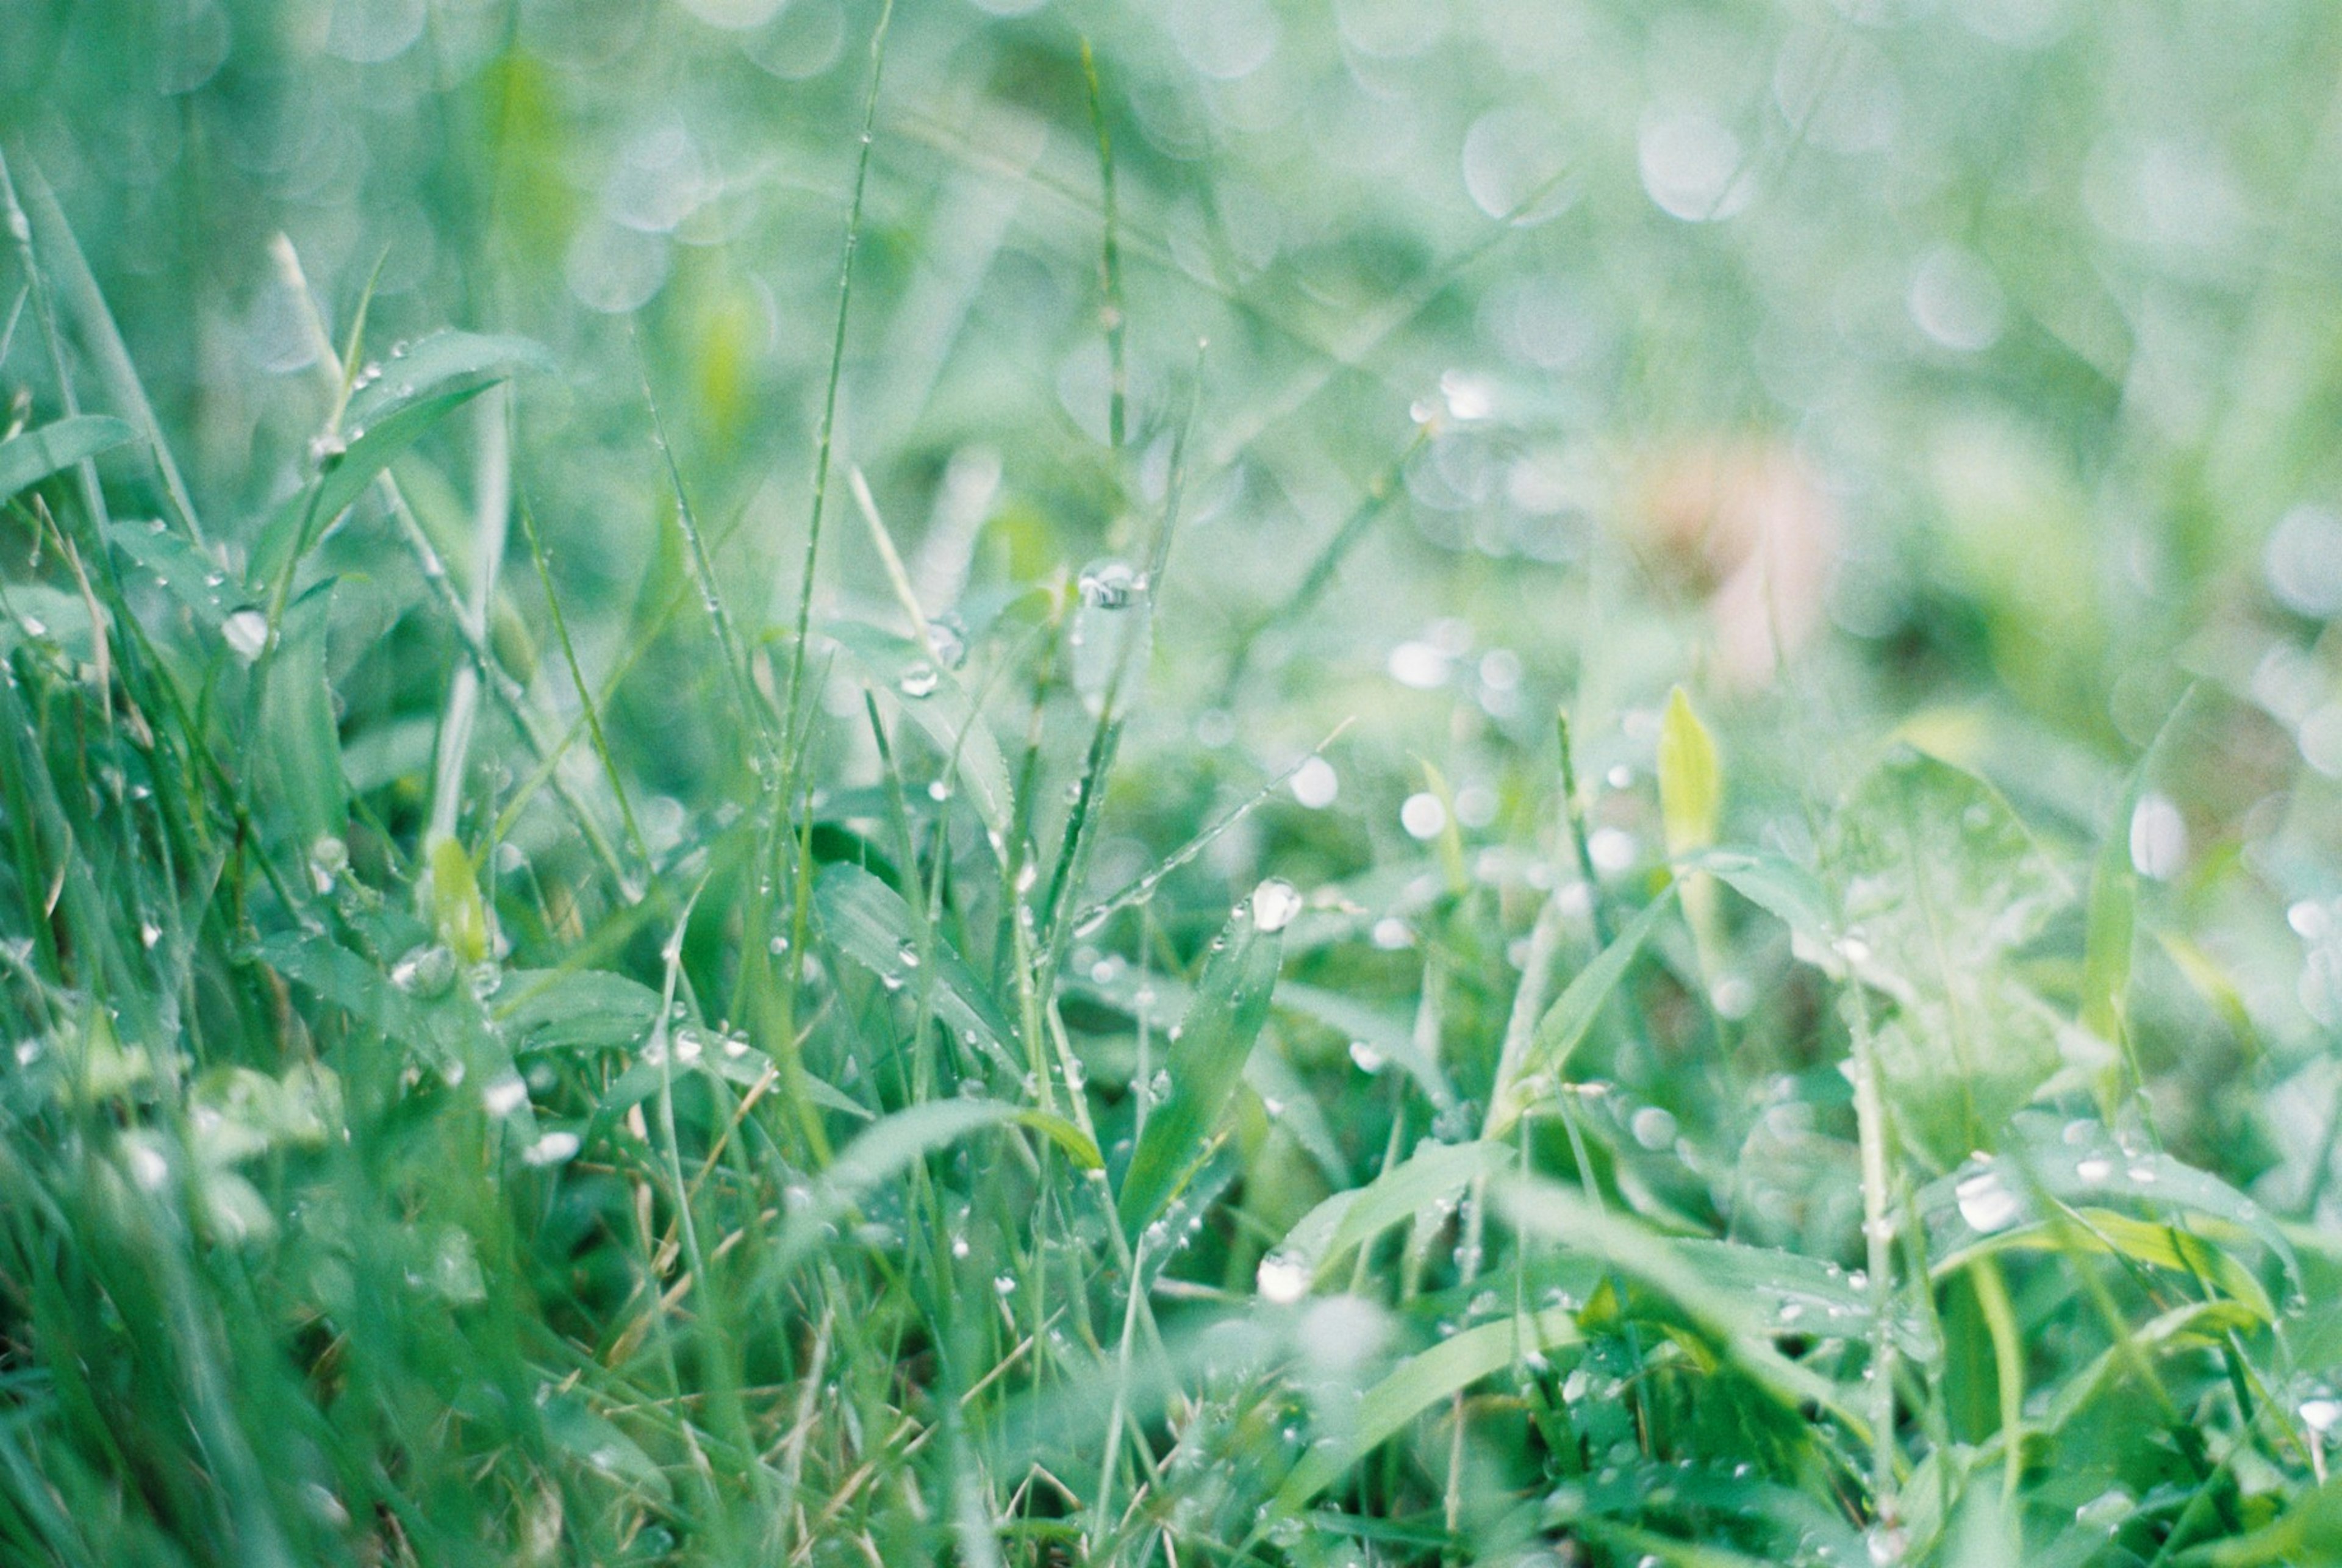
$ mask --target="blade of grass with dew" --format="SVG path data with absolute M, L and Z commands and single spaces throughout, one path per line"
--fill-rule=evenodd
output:
M 842 381 L 856 253 L 859 245 L 887 40 L 894 13 L 894 0 L 883 0 L 869 45 L 869 73 L 852 193 L 839 264 L 836 316 L 817 433 L 793 648 L 783 700 L 784 754 L 792 768 L 796 767 L 797 724 L 813 614 L 813 604 L 840 385 Z
M 1267 1507 L 1273 1516 L 1290 1517 L 1422 1414 L 1530 1353 L 1543 1354 L 1581 1343 L 1574 1314 L 1559 1307 L 1486 1323 L 1466 1331 L 1409 1358 L 1361 1396 L 1350 1427 L 1341 1437 L 1312 1446 L 1288 1474 Z
M 1539 1022 L 1520 1058 L 1500 1063 L 1482 1136 L 1492 1140 L 1503 1138 L 1536 1100 L 1532 1084 L 1557 1077 L 1590 1030 L 1666 912 L 1671 899 L 1663 891 L 1573 979 Z
M 1016 1125 L 1043 1135 L 1086 1170 L 1100 1164 L 1097 1148 L 1065 1118 L 998 1101 L 946 1099 L 916 1104 L 878 1120 L 840 1150 L 803 1207 L 793 1213 L 759 1277 L 773 1285 L 831 1239 L 830 1233 L 876 1185 L 898 1174 L 925 1155 L 982 1129 Z
M 1074 918 L 1072 930 L 1076 936 L 1092 935 L 1116 913 L 1145 901 L 1170 876 L 1268 801 L 1312 761 L 1316 760 L 1354 722 L 1346 719 L 1310 752 L 1148 870 L 1117 892 L 1082 909 Z
M 1118 1218 L 1126 1237 L 1136 1238 L 1183 1187 L 1207 1156 L 1224 1114 L 1269 1010 L 1281 961 L 1281 932 L 1296 895 L 1286 884 L 1266 883 L 1235 911 L 1209 953 L 1195 986 L 1194 1001 L 1166 1053 L 1168 1094 L 1153 1105 L 1116 1195 Z
M 1179 521 L 1186 476 L 1186 454 L 1200 404 L 1200 363 L 1169 453 L 1167 484 L 1145 574 L 1136 587 L 1143 596 L 1142 621 L 1120 632 L 1112 669 L 1098 705 L 1088 750 L 1075 784 L 1075 796 L 1039 911 L 1041 974 L 1056 974 L 1073 934 L 1071 900 L 1082 886 L 1106 784 L 1117 756 L 1125 718 L 1121 698 L 1139 648 L 1152 649 L 1172 544 Z
M 1510 1145 L 1483 1140 L 1456 1144 L 1428 1144 L 1366 1184 L 1329 1197 L 1307 1213 L 1287 1233 L 1263 1267 L 1314 1284 L 1329 1278 L 1345 1258 L 1393 1227 L 1456 1197 L 1475 1182 L 1500 1173 L 1516 1156 Z
M 1677 1251 L 1676 1241 L 1643 1224 L 1599 1209 L 1569 1189 L 1536 1177 L 1512 1178 L 1492 1189 L 1500 1209 L 1524 1235 L 1543 1239 L 1588 1253 L 1667 1298 L 1705 1337 L 1716 1355 L 1733 1362 L 1785 1410 L 1795 1412 L 1809 1402 L 1831 1414 L 1848 1430 L 1868 1439 L 1867 1427 L 1842 1403 L 1840 1389 L 1823 1375 L 1777 1352 L 1769 1342 L 1769 1327 L 1756 1320 L 1752 1300 L 1722 1283 L 1712 1283 Z
M 255 584 L 283 580 L 303 554 L 330 530 L 389 464 L 441 424 L 453 412 L 487 391 L 487 384 L 455 389 L 405 404 L 347 445 L 313 482 L 277 508 L 265 525 L 251 553 L 249 574 Z
M 344 375 L 354 385 L 343 413 L 342 424 L 355 436 L 405 406 L 454 391 L 480 391 L 528 371 L 549 373 L 557 367 L 553 352 L 534 339 L 513 334 L 481 334 L 448 328 L 394 348 L 388 362 L 359 370 L 345 366 Z
M 980 1049 L 1014 1079 L 1024 1071 L 1008 1047 L 1019 1035 L 980 980 L 954 949 L 936 935 L 924 975 L 914 966 L 922 948 L 909 907 L 901 895 L 860 866 L 843 862 L 826 866 L 816 878 L 814 895 L 823 934 L 843 954 L 890 987 L 927 984 L 936 1017 L 966 1043 Z

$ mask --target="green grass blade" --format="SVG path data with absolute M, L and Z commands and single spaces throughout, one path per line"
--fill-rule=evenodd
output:
M 924 946 L 908 904 L 889 886 L 856 864 L 839 863 L 825 867 L 816 879 L 814 894 L 823 933 L 837 950 L 891 988 L 925 988 L 936 1017 L 965 1044 L 981 1050 L 1011 1075 L 1022 1072 L 1010 1048 L 1017 1033 L 975 973 L 938 934 Z M 924 966 L 918 958 L 923 950 L 929 954 Z
M 1297 896 L 1286 884 L 1270 882 L 1236 910 L 1208 954 L 1195 987 L 1194 1000 L 1167 1049 L 1168 1094 L 1152 1108 L 1117 1194 L 1118 1215 L 1126 1234 L 1134 1239 L 1181 1190 L 1207 1155 L 1268 1011 L 1281 961 L 1281 932 Z
M 1674 884 L 1652 902 L 1572 980 L 1539 1022 L 1521 1059 L 1500 1064 L 1483 1138 L 1501 1140 L 1535 1101 L 1534 1082 L 1559 1076 L 1666 911 Z
M 1408 1359 L 1364 1393 L 1352 1417 L 1355 1424 L 1341 1439 L 1313 1447 L 1289 1473 L 1269 1506 L 1273 1515 L 1290 1517 L 1417 1417 L 1528 1353 L 1544 1353 L 1580 1343 L 1575 1314 L 1559 1307 L 1536 1313 L 1486 1323 L 1459 1333 Z
M 1352 1251 L 1370 1245 L 1382 1233 L 1456 1196 L 1473 1183 L 1497 1174 L 1515 1156 L 1510 1145 L 1481 1140 L 1457 1144 L 1427 1144 L 1363 1187 L 1335 1194 L 1317 1205 L 1294 1225 L 1263 1267 L 1282 1271 L 1286 1279 L 1305 1278 L 1313 1283 L 1327 1279 Z
M 0 443 L 0 503 L 75 464 L 136 439 L 135 430 L 126 422 L 106 415 L 80 415 L 59 419 Z
M 313 484 L 285 502 L 271 516 L 253 549 L 250 571 L 253 582 L 263 584 L 281 580 L 301 554 L 330 530 L 379 474 L 461 406 L 486 391 L 493 382 L 455 389 L 405 404 L 349 444 Z

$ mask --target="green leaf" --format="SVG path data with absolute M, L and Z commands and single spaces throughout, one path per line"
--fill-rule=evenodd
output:
M 0 503 L 82 461 L 135 439 L 135 430 L 125 421 L 109 416 L 90 414 L 62 418 L 0 443 Z
M 1258 891 L 1234 913 L 1206 959 L 1188 1012 L 1168 1043 L 1166 1069 L 1171 1083 L 1167 1096 L 1151 1111 L 1117 1194 L 1119 1218 L 1126 1233 L 1135 1238 L 1186 1183 L 1206 1156 L 1270 1005 L 1281 959 L 1281 919 L 1264 922 L 1253 911 L 1264 894 Z
M 2055 1253 L 2067 1255 L 2091 1253 L 2116 1253 L 2145 1264 L 2217 1285 L 2225 1298 L 2245 1308 L 2263 1324 L 2275 1321 L 2276 1311 L 2264 1287 L 2238 1260 L 2203 1237 L 2165 1223 L 2149 1223 L 2108 1209 L 2076 1209 L 2065 1222 L 2051 1221 L 2004 1232 L 1945 1258 L 1938 1268 L 1960 1266 L 1977 1257 L 2009 1251 Z
M 1273 1004 L 1278 1014 L 1309 1019 L 1354 1041 L 1363 1041 L 1414 1079 L 1437 1111 L 1450 1111 L 1460 1102 L 1441 1067 L 1416 1042 L 1410 1024 L 1338 992 L 1286 980 L 1277 986 Z M 1146 973 L 1128 964 L 1116 964 L 1100 972 L 1069 967 L 1060 982 L 1066 988 L 1129 1015 L 1158 1023 L 1182 1014 L 1192 1003 L 1192 991 L 1186 984 L 1169 976 Z
M 360 1025 L 440 1066 L 463 1060 L 465 1030 L 448 1005 L 456 985 L 436 999 L 416 995 L 385 974 L 372 961 L 317 933 L 272 936 L 258 944 L 255 955 L 286 980 L 310 992 L 320 1000 L 350 1014 Z
M 863 623 L 838 619 L 823 624 L 819 630 L 862 669 L 871 689 L 925 732 L 936 749 L 956 766 L 957 781 L 988 829 L 1004 835 L 1010 828 L 1012 793 L 1006 763 L 980 710 L 952 672 L 938 668 L 914 639 L 896 635 Z
M 1483 1138 L 1501 1139 L 1541 1095 L 1544 1082 L 1557 1079 L 1666 911 L 1673 884 L 1646 906 L 1621 934 L 1578 973 L 1540 1020 L 1520 1058 L 1501 1063 Z
M 666 1475 L 635 1441 L 607 1419 L 593 1411 L 580 1394 L 562 1392 L 547 1401 L 543 1411 L 544 1430 L 553 1444 L 581 1463 L 660 1503 L 672 1500 L 674 1487 Z
M 143 523 L 111 523 L 105 534 L 117 550 L 188 611 L 198 629 L 216 634 L 228 615 L 251 606 L 251 597 L 214 562 L 181 535 L 167 529 L 159 520 Z
M 1714 1245 L 1696 1243 L 1687 1253 L 1680 1241 L 1596 1207 L 1571 1190 L 1540 1179 L 1508 1181 L 1496 1193 L 1506 1214 L 1525 1237 L 1544 1237 L 1597 1258 L 1668 1299 L 1715 1353 L 1735 1363 L 1788 1411 L 1812 1401 L 1857 1430 L 1862 1424 L 1838 1400 L 1837 1386 L 1807 1367 L 1781 1355 L 1769 1338 L 1791 1327 L 1758 1315 L 1762 1302 L 1739 1281 L 1716 1276 Z
M 1711 736 L 1693 710 L 1683 688 L 1674 687 L 1663 717 L 1657 749 L 1657 775 L 1666 844 L 1670 857 L 1678 857 L 1715 844 L 1721 814 L 1722 782 L 1716 751 Z
M 551 370 L 555 363 L 550 351 L 532 339 L 514 335 L 483 335 L 448 329 L 395 351 L 381 365 L 382 374 L 353 392 L 343 417 L 344 428 L 360 432 L 377 426 L 392 413 L 445 391 L 476 392 L 523 370 Z
M 1839 934 L 1827 889 L 1811 872 L 1777 853 L 1717 847 L 1683 857 L 1678 867 L 1712 875 L 1746 899 L 1782 921 L 1789 928 L 1801 958 L 1827 966 L 1837 964 L 1832 946 Z
M 1313 1446 L 1287 1475 L 1269 1506 L 1274 1514 L 1290 1516 L 1422 1413 L 1528 1353 L 1543 1353 L 1581 1342 L 1574 1316 L 1567 1309 L 1551 1308 L 1539 1313 L 1494 1322 L 1460 1333 L 1406 1360 L 1362 1396 L 1342 1437 Z
M 659 993 L 627 977 L 596 970 L 515 971 L 506 976 L 496 1011 L 517 1052 L 616 1049 L 636 1046 L 647 1038 L 661 1007 Z
M 776 1281 L 817 1249 L 869 1192 L 931 1152 L 980 1129 L 1011 1124 L 1025 1126 L 1052 1139 L 1085 1169 L 1097 1169 L 1102 1161 L 1093 1142 L 1062 1117 L 996 1101 L 953 1099 L 918 1104 L 877 1121 L 849 1144 L 816 1185 L 808 1200 L 794 1213 L 763 1273 L 766 1282 Z
M 345 450 L 313 482 L 282 503 L 265 524 L 253 551 L 250 570 L 253 582 L 265 584 L 278 577 L 295 551 L 305 550 L 326 534 L 378 475 L 454 411 L 486 390 L 485 383 L 458 388 L 401 405 L 377 424 L 351 439 Z
M 926 966 L 919 967 L 920 936 L 906 902 L 891 887 L 856 864 L 840 862 L 824 868 L 816 884 L 815 901 L 825 934 L 841 953 L 892 986 L 925 987 L 935 1016 L 962 1040 L 982 1050 L 1012 1075 L 1024 1071 L 1008 1048 L 1017 1034 L 983 983 L 939 933 L 929 932 Z
M 1473 1182 L 1502 1171 L 1514 1154 L 1506 1144 L 1479 1141 L 1448 1145 L 1426 1141 L 1414 1154 L 1364 1186 L 1335 1194 L 1318 1204 L 1296 1223 L 1265 1265 L 1306 1270 L 1312 1283 L 1323 1281 L 1344 1258 L 1390 1228 L 1456 1196 Z
M 1877 1056 L 1882 1084 L 1907 1144 L 1942 1169 L 1975 1148 L 1991 1148 L 2007 1121 L 2058 1068 L 2057 1020 L 2016 977 L 2007 961 L 2011 952 L 2037 934 L 2069 892 L 2003 798 L 1981 779 L 1908 747 L 1899 747 L 1868 775 L 1837 813 L 1827 837 L 1823 860 L 1844 893 L 1844 925 L 1837 950 L 1861 979 L 1897 999 L 1899 1016 L 1879 1030 Z
M 2218 1177 L 2163 1154 L 2127 1154 L 2106 1134 L 2072 1143 L 2059 1122 L 2042 1114 L 2019 1116 L 2007 1152 L 1927 1185 L 1916 1198 L 1941 1276 L 1963 1265 L 1976 1253 L 2015 1234 L 2018 1226 L 2044 1220 L 2053 1206 L 2074 1212 L 2117 1202 L 2145 1212 L 2158 1240 L 2141 1241 L 2142 1251 L 2124 1250 L 2157 1266 L 2198 1272 L 2221 1279 L 2231 1295 L 2267 1310 L 2267 1297 L 2257 1279 L 2235 1279 L 2230 1257 L 2207 1269 L 2194 1243 L 2212 1240 L 2231 1246 L 2250 1237 L 2278 1263 L 2297 1292 L 2305 1283 L 2303 1266 L 2286 1231 L 2254 1201 Z M 2184 1223 L 2195 1233 L 2180 1243 L 2169 1239 L 2175 1225 Z
M 1279 985 L 1275 1002 L 1278 1012 L 1306 1016 L 1355 1041 L 1364 1041 L 1417 1084 L 1436 1110 L 1451 1111 L 1460 1101 L 1437 1061 L 1417 1042 L 1412 1024 L 1332 990 L 1289 981 Z
M 341 764 L 338 730 L 329 677 L 328 647 L 333 583 L 324 583 L 288 607 L 274 662 L 267 669 L 254 746 L 260 759 L 268 800 L 278 814 L 274 825 L 296 850 L 303 864 L 320 837 L 341 837 L 348 831 L 349 796 Z

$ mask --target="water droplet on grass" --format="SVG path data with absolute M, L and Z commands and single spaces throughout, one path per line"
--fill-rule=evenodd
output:
M 2018 1218 L 2022 1208 L 2016 1195 L 2008 1190 L 1997 1170 L 1989 1168 L 1962 1179 L 1954 1189 L 1963 1220 L 1979 1234 L 1989 1234 L 2007 1227 Z
M 1301 911 L 1304 903 L 1299 893 L 1290 883 L 1279 878 L 1270 878 L 1258 884 L 1250 899 L 1251 916 L 1258 929 L 1265 933 L 1282 932 Z
M 233 651 L 248 663 L 257 660 L 266 644 L 269 628 L 266 615 L 255 609 L 247 608 L 235 612 L 225 618 L 222 624 L 222 635 Z
M 1312 1273 L 1306 1263 L 1286 1253 L 1276 1253 L 1265 1258 L 1256 1270 L 1256 1287 L 1262 1298 L 1272 1304 L 1287 1305 L 1299 1301 L 1308 1292 Z

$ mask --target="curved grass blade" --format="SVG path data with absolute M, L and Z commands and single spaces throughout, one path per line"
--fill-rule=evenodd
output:
M 893 889 L 858 865 L 842 862 L 825 868 L 816 880 L 814 896 L 825 933 L 840 952 L 891 986 L 927 984 L 936 1017 L 968 1044 L 976 1045 L 1013 1075 L 1024 1070 L 1007 1048 L 1017 1034 L 979 979 L 939 934 L 932 934 L 930 966 L 924 975 L 916 966 L 922 944 L 907 903 Z
M 1340 1439 L 1313 1447 L 1289 1473 L 1268 1506 L 1271 1516 L 1290 1516 L 1341 1478 L 1344 1473 L 1422 1413 L 1530 1353 L 1543 1353 L 1580 1342 L 1574 1313 L 1565 1308 L 1551 1308 L 1536 1313 L 1491 1323 L 1463 1332 L 1406 1360 L 1364 1394 L 1355 1413 L 1355 1426 Z
M 36 251 L 41 270 L 63 295 L 109 398 L 144 439 L 166 493 L 190 538 L 200 546 L 206 541 L 185 481 L 162 435 L 161 428 L 114 316 L 56 198 L 38 168 L 28 165 L 23 171 L 23 214 L 29 225 L 28 265 Z M 6 184 L 5 162 L 0 162 L 0 186 Z
M 1476 1180 L 1497 1174 L 1514 1154 L 1506 1144 L 1477 1141 L 1456 1144 L 1427 1144 L 1367 1184 L 1327 1198 L 1296 1222 L 1265 1266 L 1306 1271 L 1312 1283 L 1325 1279 L 1353 1250 L 1370 1245 L 1381 1233 L 1457 1195 Z
M 1171 1201 L 1206 1158 L 1267 1013 L 1281 959 L 1281 933 L 1289 911 L 1278 906 L 1295 895 L 1283 884 L 1265 884 L 1232 916 L 1211 950 L 1195 988 L 1195 998 L 1169 1045 L 1166 1068 L 1171 1083 L 1167 1095 L 1149 1114 L 1118 1193 L 1118 1214 L 1125 1232 L 1133 1238 Z
M 136 432 L 127 422 L 106 415 L 88 414 L 62 418 L 0 443 L 0 503 L 76 464 L 136 439 Z
M 325 534 L 381 472 L 455 410 L 489 389 L 485 382 L 405 403 L 355 439 L 315 482 L 289 498 L 272 514 L 252 552 L 251 576 L 256 583 L 273 582 L 299 554 Z
M 879 1120 L 846 1146 L 817 1183 L 810 1198 L 793 1215 L 763 1273 L 766 1282 L 776 1282 L 820 1246 L 869 1191 L 902 1172 L 926 1154 L 979 1130 L 1005 1125 L 1020 1125 L 1051 1139 L 1082 1169 L 1097 1169 L 1102 1161 L 1095 1144 L 1062 1117 L 999 1102 L 954 1099 L 922 1103 Z
M 452 391 L 480 391 L 523 370 L 551 371 L 555 363 L 550 351 L 532 339 L 515 335 L 483 335 L 451 329 L 430 335 L 395 354 L 385 373 L 353 392 L 345 413 L 344 424 L 352 430 L 370 430 L 395 411 Z
M 1829 948 L 1839 934 L 1828 894 L 1813 873 L 1775 852 L 1716 848 L 1681 857 L 1677 863 L 1679 871 L 1705 873 L 1716 878 L 1749 902 L 1782 921 L 1790 930 L 1799 957 L 1827 967 L 1837 963 Z
M 1671 884 L 1573 979 L 1540 1021 L 1519 1059 L 1501 1062 L 1482 1137 L 1501 1140 L 1534 1101 L 1533 1082 L 1559 1075 L 1665 913 L 1676 884 Z
M 1542 1237 L 1589 1254 L 1666 1297 L 1718 1354 L 1731 1361 L 1787 1410 L 1796 1411 L 1809 1401 L 1867 1439 L 1867 1427 L 1841 1404 L 1838 1389 L 1825 1377 L 1776 1352 L 1767 1336 L 1780 1330 L 1757 1319 L 1752 1300 L 1728 1284 L 1704 1274 L 1700 1254 L 1684 1255 L 1676 1239 L 1597 1208 L 1574 1192 L 1552 1183 L 1531 1178 L 1510 1182 L 1496 1190 L 1505 1213 L 1525 1236 Z

